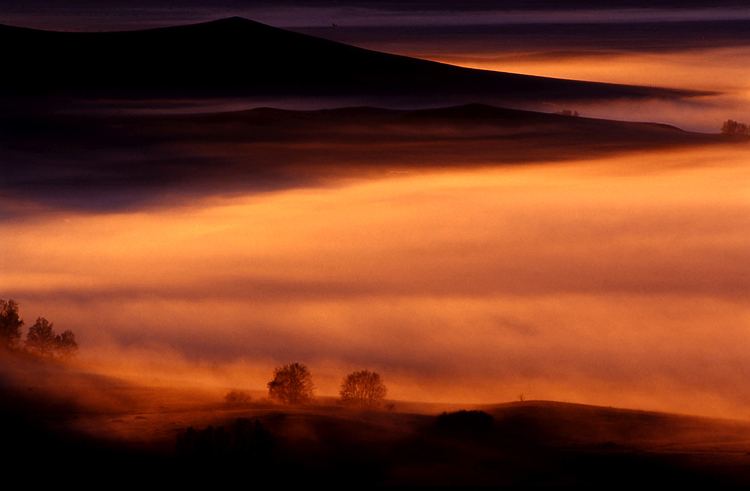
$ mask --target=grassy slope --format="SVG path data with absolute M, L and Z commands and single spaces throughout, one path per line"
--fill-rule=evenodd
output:
M 261 402 L 243 407 L 225 407 L 219 395 L 212 399 L 205 392 L 173 388 L 148 388 L 88 373 L 79 368 L 21 358 L 2 359 L 2 425 L 7 447 L 15 450 L 8 458 L 15 469 L 32 470 L 38 461 L 48 461 L 49 472 L 78 469 L 82 463 L 134 482 L 147 477 L 156 481 L 188 482 L 204 479 L 217 484 L 241 476 L 300 484 L 315 482 L 349 482 L 415 484 L 610 483 L 613 479 L 633 484 L 645 481 L 663 483 L 750 483 L 750 423 L 546 401 L 528 401 L 483 407 L 495 417 L 494 429 L 477 434 L 461 431 L 446 433 L 435 429 L 436 415 L 443 407 L 411 404 L 395 401 L 395 412 L 358 412 L 339 407 L 331 400 L 321 399 L 317 405 L 293 409 Z M 177 436 L 190 426 L 199 429 L 223 426 L 228 429 L 238 417 L 257 419 L 273 434 L 274 446 L 267 459 L 177 459 L 173 454 Z

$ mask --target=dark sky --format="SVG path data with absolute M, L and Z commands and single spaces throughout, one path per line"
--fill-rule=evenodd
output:
M 571 15 L 579 21 L 588 19 L 586 12 L 593 10 L 607 11 L 611 19 L 613 10 L 646 10 L 651 13 L 640 12 L 647 19 L 663 20 L 670 10 L 672 15 L 705 18 L 748 17 L 748 2 L 740 0 L 668 0 L 654 1 L 632 0 L 612 0 L 605 2 L 594 0 L 559 1 L 543 0 L 470 1 L 466 2 L 450 1 L 316 1 L 220 0 L 216 1 L 194 0 L 183 1 L 157 0 L 104 1 L 92 0 L 75 0 L 62 3 L 50 0 L 0 0 L 0 24 L 56 30 L 126 30 L 198 22 L 233 16 L 241 16 L 280 27 L 301 27 L 330 26 L 332 22 L 342 25 L 380 25 L 420 23 L 436 24 L 471 23 L 501 23 L 518 20 L 518 12 L 531 12 L 536 15 L 568 13 L 560 19 L 571 19 Z M 508 12 L 514 15 L 503 18 Z

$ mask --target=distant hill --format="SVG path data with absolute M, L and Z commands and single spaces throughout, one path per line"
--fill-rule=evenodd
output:
M 338 97 L 367 99 L 374 104 L 385 99 L 446 105 L 479 102 L 500 105 L 513 101 L 583 100 L 617 98 L 675 98 L 695 96 L 698 92 L 555 79 L 470 69 L 367 50 L 280 29 L 236 17 L 200 24 L 130 32 L 81 33 L 53 32 L 0 25 L 0 44 L 7 47 L 3 56 L 3 75 L 0 79 L 0 93 L 8 96 L 52 94 L 81 97 L 268 97 Z
M 650 149 L 716 144 L 727 141 L 720 135 L 690 133 L 668 125 L 615 121 L 514 110 L 474 104 L 437 109 L 403 110 L 357 107 L 311 111 L 296 111 L 264 108 L 242 111 L 195 114 L 123 114 L 107 110 L 84 113 L 51 112 L 22 114 L 0 113 L 0 160 L 6 163 L 0 193 L 22 199 L 76 208 L 103 207 L 116 209 L 151 202 L 168 189 L 204 193 L 232 191 L 248 192 L 301 186 L 347 176 L 381 176 L 430 169 L 562 161 Z

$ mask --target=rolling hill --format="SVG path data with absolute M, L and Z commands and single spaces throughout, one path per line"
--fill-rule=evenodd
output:
M 229 191 L 251 192 L 300 186 L 347 177 L 384 177 L 394 173 L 569 160 L 644 150 L 715 144 L 726 140 L 719 135 L 692 133 L 662 124 L 624 122 L 499 108 L 475 104 L 437 109 L 405 110 L 359 107 L 311 111 L 297 111 L 263 108 L 241 111 L 192 114 L 118 114 L 115 110 L 90 113 L 65 113 L 8 114 L 0 117 L 0 137 L 5 143 L 0 156 L 6 164 L 0 190 L 8 197 L 74 208 L 103 207 L 116 209 L 150 202 L 167 190 L 188 190 L 202 194 Z
M 0 25 L 0 44 L 13 47 L 4 54 L 4 75 L 0 81 L 0 94 L 15 97 L 21 95 L 58 95 L 91 98 L 109 97 L 120 98 L 244 97 L 249 98 L 301 97 L 333 97 L 354 99 L 376 105 L 383 102 L 442 106 L 477 102 L 498 105 L 528 101 L 567 101 L 620 98 L 677 98 L 701 95 L 691 91 L 574 81 L 469 69 L 358 48 L 272 27 L 237 17 L 199 24 L 139 31 L 91 33 L 52 32 Z
M 0 430 L 11 453 L 4 458 L 9 468 L 32 474 L 41 461 L 46 471 L 36 480 L 50 483 L 74 471 L 77 484 L 99 483 L 101 471 L 129 482 L 214 483 L 232 482 L 238 478 L 294 484 L 358 482 L 364 484 L 604 484 L 616 481 L 631 484 L 647 481 L 662 484 L 747 484 L 750 480 L 750 426 L 748 422 L 549 401 L 526 401 L 483 406 L 465 406 L 470 411 L 480 410 L 493 417 L 479 432 L 462 426 L 442 427 L 436 425 L 444 406 L 393 400 L 393 411 L 357 411 L 337 405 L 332 398 L 319 398 L 315 404 L 299 407 L 275 405 L 258 398 L 241 407 L 226 405 L 218 392 L 186 387 L 153 387 L 87 372 L 84 368 L 0 353 Z M 227 453 L 219 443 L 237 429 L 238 421 L 259 422 L 270 437 L 271 446 L 236 455 Z M 190 452 L 177 444 L 192 428 L 200 438 Z M 98 473 L 83 470 L 84 463 Z

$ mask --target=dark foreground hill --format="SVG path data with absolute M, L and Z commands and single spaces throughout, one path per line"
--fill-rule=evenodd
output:
M 251 98 L 288 97 L 336 97 L 379 105 L 384 101 L 408 103 L 413 108 L 415 104 L 436 103 L 444 105 L 478 102 L 500 105 L 525 101 L 564 101 L 623 98 L 674 98 L 695 96 L 697 92 L 563 80 L 468 69 L 362 49 L 272 27 L 237 17 L 200 24 L 132 32 L 83 33 L 50 32 L 0 25 L 0 44 L 6 47 L 3 59 L 3 75 L 0 79 L 0 93 L 13 96 L 51 94 L 80 97 L 157 97 L 164 98 L 229 96 Z
M 504 109 L 477 104 L 449 108 L 417 110 L 391 110 L 366 107 L 311 111 L 292 111 L 264 108 L 245 111 L 202 114 L 119 114 L 113 110 L 72 113 L 33 113 L 0 115 L 0 158 L 5 162 L 0 192 L 23 202 L 38 201 L 66 208 L 116 207 L 146 205 L 166 190 L 198 193 L 249 192 L 303 186 L 343 177 L 382 177 L 396 173 L 582 159 L 627 152 L 723 142 L 720 135 L 689 133 L 667 125 L 622 122 Z
M 623 484 L 750 484 L 750 423 L 546 401 L 511 403 L 484 407 L 482 413 L 464 413 L 465 418 L 442 417 L 438 406 L 391 401 L 395 409 L 388 411 L 354 411 L 322 398 L 316 405 L 294 408 L 269 404 L 259 399 L 243 406 L 227 406 L 219 395 L 188 388 L 145 387 L 56 364 L 19 359 L 3 363 L 0 375 L 0 430 L 6 450 L 4 467 L 48 485 L 67 479 L 83 487 L 110 480 L 128 484 L 142 483 L 180 485 L 236 485 L 238 479 L 245 483 L 302 484 L 608 484 L 614 481 Z

